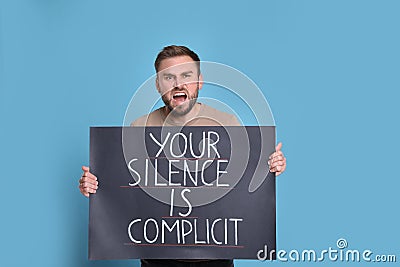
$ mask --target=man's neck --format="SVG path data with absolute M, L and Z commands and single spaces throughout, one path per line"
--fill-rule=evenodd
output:
M 196 103 L 193 107 L 187 114 L 183 115 L 179 115 L 170 110 L 166 105 L 163 110 L 168 122 L 171 124 L 176 125 L 184 125 L 198 116 L 201 106 L 201 104 L 200 103 Z

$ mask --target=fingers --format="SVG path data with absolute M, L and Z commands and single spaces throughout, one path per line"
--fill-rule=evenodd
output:
M 280 166 L 285 166 L 286 164 L 286 158 L 284 157 L 278 157 L 274 159 L 268 161 L 268 166 L 269 164 L 270 169 Z
M 83 166 L 82 165 L 82 170 L 84 171 L 80 179 L 79 180 L 79 187 L 80 191 L 84 196 L 89 197 L 89 194 L 93 193 L 97 193 L 96 192 L 98 188 L 98 184 L 97 177 L 91 173 L 89 171 L 89 167 Z
M 281 152 L 282 145 L 281 141 L 276 147 L 276 151 L 270 155 L 268 162 L 270 172 L 275 172 L 277 176 L 284 172 L 286 168 L 286 159 L 282 151 Z
M 96 181 L 90 180 L 83 178 L 80 179 L 79 187 L 80 191 L 84 196 L 88 197 L 90 195 L 88 194 L 93 194 L 97 192 L 98 186 L 98 182 Z
M 86 172 L 84 172 L 81 177 L 81 179 L 85 178 L 85 180 L 95 180 L 96 182 L 97 178 L 97 177 L 88 171 Z
M 280 160 L 278 160 L 273 162 L 269 164 L 270 168 L 270 172 L 276 172 L 276 175 L 278 175 L 283 172 L 286 168 L 286 158 L 284 157 Z
M 282 160 L 284 157 L 282 150 L 281 152 L 282 144 L 280 141 L 276 147 L 276 151 L 269 156 L 269 161 L 270 159 L 271 163 L 274 161 L 278 160 Z
M 273 153 L 269 156 L 269 160 L 275 160 L 273 159 L 277 160 L 275 159 L 281 157 L 283 158 L 284 156 L 283 157 L 283 153 L 282 151 L 278 151 Z
M 270 169 L 272 169 L 280 166 L 284 166 L 286 163 L 286 158 L 282 156 L 279 156 L 273 159 L 268 161 L 268 165 L 270 166 Z
M 280 141 L 276 147 L 276 151 L 280 151 L 282 147 L 282 143 Z
M 91 192 L 89 193 L 96 193 L 92 191 L 96 191 L 98 188 L 98 182 L 96 181 L 92 182 L 92 181 L 87 182 L 83 181 L 80 182 L 80 187 L 89 191 Z
M 269 165 L 273 164 L 275 162 L 279 161 L 283 161 L 285 157 L 284 157 L 282 153 L 278 154 L 277 154 L 272 157 L 271 158 L 268 162 Z

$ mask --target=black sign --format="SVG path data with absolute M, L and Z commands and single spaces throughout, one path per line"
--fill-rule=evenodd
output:
M 275 174 L 268 172 L 268 156 L 274 151 L 275 137 L 275 127 L 234 127 L 92 127 L 90 133 L 90 171 L 98 177 L 99 189 L 90 198 L 89 259 L 128 259 L 132 258 L 165 259 L 257 259 L 257 253 L 267 245 L 269 250 L 275 250 L 276 245 L 275 236 Z

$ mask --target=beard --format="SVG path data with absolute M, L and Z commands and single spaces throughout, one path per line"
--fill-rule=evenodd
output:
M 185 89 L 186 95 L 187 97 L 185 102 L 177 106 L 173 107 L 171 104 L 172 99 L 171 99 L 166 95 L 170 95 L 170 93 L 162 95 L 162 99 L 165 105 L 167 106 L 171 113 L 171 115 L 178 116 L 182 116 L 188 114 L 192 109 L 196 103 L 197 101 L 199 88 L 197 85 L 197 89 L 194 94 L 190 95 L 188 91 L 186 90 Z M 173 88 L 172 91 L 181 91 L 183 90 Z

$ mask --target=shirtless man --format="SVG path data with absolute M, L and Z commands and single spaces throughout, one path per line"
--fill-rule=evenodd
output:
M 235 116 L 218 110 L 207 105 L 197 102 L 198 94 L 203 85 L 203 79 L 200 70 L 200 60 L 197 54 L 188 48 L 183 46 L 178 46 L 172 45 L 164 48 L 158 55 L 154 64 L 157 73 L 156 82 L 156 87 L 161 96 L 165 106 L 135 120 L 131 125 L 134 126 L 195 126 L 239 126 L 240 124 Z M 203 260 L 199 261 L 169 260 L 141 260 L 142 267 L 171 266 L 223 266 L 233 266 L 233 260 Z M 82 169 L 83 173 L 79 180 L 79 186 L 80 192 L 88 198 L 90 194 L 94 194 L 98 188 L 98 184 L 97 177 L 91 173 L 89 167 L 83 166 Z M 280 142 L 276 147 L 276 151 L 271 155 L 266 163 L 269 167 L 270 172 L 275 172 L 277 176 L 284 172 L 286 165 L 286 159 L 281 150 L 282 145 Z

